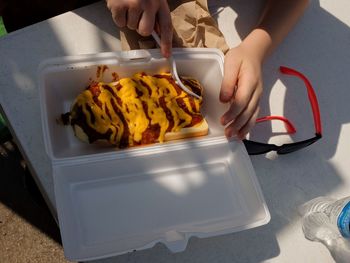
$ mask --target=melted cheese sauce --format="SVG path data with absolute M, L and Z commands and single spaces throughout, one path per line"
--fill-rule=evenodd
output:
M 128 145 L 132 146 L 141 142 L 146 131 L 156 127 L 158 129 L 156 141 L 163 142 L 164 138 L 166 132 L 178 132 L 181 128 L 191 126 L 193 115 L 201 116 L 199 111 L 202 100 L 192 97 L 179 88 L 168 73 L 151 76 L 143 73 L 138 73 L 130 78 L 122 78 L 118 82 L 106 83 L 101 82 L 95 83 L 93 89 L 97 90 L 97 94 L 88 89 L 81 93 L 76 99 L 73 107 L 81 107 L 83 113 L 88 126 L 100 134 L 105 134 L 109 131 L 109 142 L 118 146 L 124 134 L 128 135 Z M 188 86 L 190 89 L 193 85 L 198 87 L 199 83 L 191 79 Z

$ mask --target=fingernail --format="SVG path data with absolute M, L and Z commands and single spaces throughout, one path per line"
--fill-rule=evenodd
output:
M 170 53 L 166 51 L 163 53 L 163 55 L 165 58 L 169 58 L 170 57 Z
M 223 117 L 221 117 L 220 120 L 221 123 L 224 127 L 227 123 L 227 122 L 225 118 Z
M 229 93 L 224 91 L 220 93 L 220 100 L 223 102 L 227 102 L 229 99 Z

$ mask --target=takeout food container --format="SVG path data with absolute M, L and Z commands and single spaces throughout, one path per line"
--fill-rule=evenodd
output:
M 173 55 L 176 60 L 179 74 L 193 77 L 199 80 L 204 87 L 202 112 L 209 125 L 209 134 L 205 136 L 119 150 L 112 147 L 92 145 L 81 142 L 74 136 L 72 127 L 57 124 L 60 114 L 68 112 L 75 97 L 93 80 L 112 81 L 112 73 L 117 73 L 121 77 L 130 76 L 134 73 L 142 71 L 151 74 L 169 71 L 168 63 L 157 50 L 142 50 L 123 52 L 104 53 L 51 59 L 44 61 L 39 68 L 39 87 L 44 139 L 46 149 L 52 165 L 57 213 L 65 255 L 69 260 L 89 260 L 121 254 L 130 251 L 149 248 L 160 241 L 173 252 L 184 251 L 191 236 L 206 237 L 236 232 L 269 223 L 270 215 L 249 157 L 242 143 L 238 141 L 228 142 L 219 121 L 227 106 L 220 103 L 218 99 L 223 72 L 223 54 L 217 49 L 173 49 Z

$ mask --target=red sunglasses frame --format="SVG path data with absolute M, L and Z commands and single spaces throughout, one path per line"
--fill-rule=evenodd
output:
M 292 152 L 308 146 L 316 141 L 322 137 L 322 129 L 320 113 L 319 107 L 316 95 L 314 90 L 309 80 L 301 73 L 293 69 L 284 66 L 280 66 L 280 72 L 287 75 L 291 75 L 299 77 L 304 83 L 307 89 L 308 96 L 311 106 L 313 115 L 315 130 L 315 137 L 302 141 L 293 143 L 285 144 L 279 146 L 272 144 L 262 143 L 249 140 L 243 140 L 249 154 L 252 155 L 265 153 L 271 151 L 277 151 L 278 154 L 284 154 Z M 284 122 L 288 133 L 295 133 L 296 130 L 291 122 L 287 118 L 280 116 L 267 116 L 265 117 L 261 117 L 256 120 L 257 123 L 270 120 L 280 120 Z
M 298 77 L 303 80 L 304 84 L 306 85 L 308 96 L 311 106 L 314 120 L 315 128 L 315 133 L 320 135 L 322 134 L 322 130 L 320 113 L 318 101 L 314 90 L 309 80 L 301 73 L 291 68 L 286 67 L 284 66 L 280 66 L 280 69 L 281 73 L 288 75 L 293 75 Z

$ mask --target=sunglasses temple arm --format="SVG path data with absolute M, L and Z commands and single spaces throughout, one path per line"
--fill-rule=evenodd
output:
M 285 74 L 292 75 L 296 76 L 302 79 L 305 84 L 307 88 L 308 96 L 312 109 L 313 116 L 315 124 L 316 133 L 318 134 L 322 134 L 321 120 L 320 116 L 320 112 L 318 104 L 318 101 L 314 90 L 310 82 L 304 75 L 297 71 L 293 69 L 287 67 L 281 66 L 280 71 Z
M 291 134 L 295 133 L 296 131 L 295 127 L 294 126 L 287 118 L 280 116 L 264 116 L 266 117 L 257 118 L 256 122 L 258 123 L 261 122 L 273 120 L 279 120 L 284 122 L 286 128 L 288 133 Z

